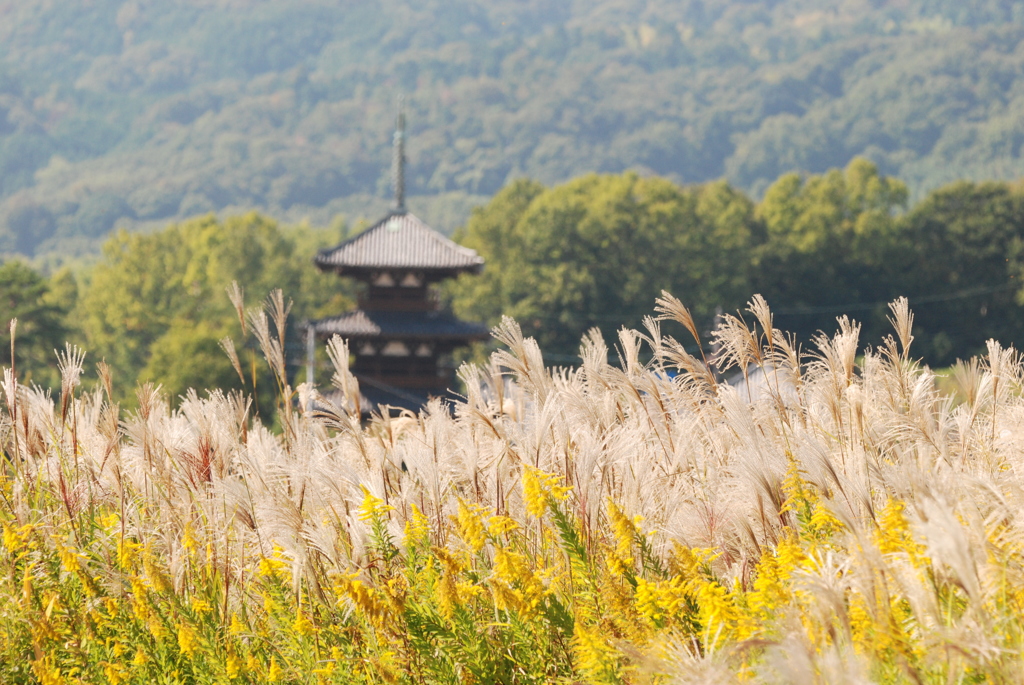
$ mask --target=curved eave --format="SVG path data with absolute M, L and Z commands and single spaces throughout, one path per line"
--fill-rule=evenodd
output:
M 432 267 L 393 265 L 384 264 L 372 266 L 362 266 L 338 265 L 320 261 L 319 256 L 313 260 L 316 266 L 321 272 L 333 272 L 340 276 L 345 276 L 360 279 L 369 279 L 382 272 L 416 272 L 424 274 L 427 281 L 433 282 L 449 278 L 454 278 L 464 273 L 471 274 L 480 274 L 483 270 L 484 264 L 482 258 L 479 263 L 471 266 L 454 268 L 450 267 Z
M 317 337 L 326 338 L 338 335 L 347 340 L 362 341 L 378 340 L 382 339 L 400 341 L 432 341 L 458 343 L 463 342 L 467 343 L 491 338 L 489 331 L 480 333 L 429 334 L 413 332 L 380 332 L 376 333 L 362 332 L 321 331 L 316 330 Z
M 338 335 L 351 340 L 428 340 L 452 342 L 467 342 L 487 339 L 490 334 L 488 328 L 482 324 L 462 321 L 446 313 L 394 312 L 365 311 L 357 309 L 340 315 L 309 322 L 317 336 L 322 338 Z
M 479 270 L 484 261 L 475 250 L 458 244 L 434 230 L 409 212 L 391 212 L 365 231 L 344 241 L 335 247 L 320 250 L 313 261 L 319 269 L 352 275 L 377 271 L 392 270 L 451 273 Z

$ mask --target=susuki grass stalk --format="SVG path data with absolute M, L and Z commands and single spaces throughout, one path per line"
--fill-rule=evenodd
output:
M 128 414 L 112 403 L 109 374 L 95 393 L 81 390 L 82 356 L 71 348 L 60 358 L 64 380 L 59 406 L 5 370 L 6 411 L 0 413 L 0 530 L 0 683 L 403 683 L 1016 682 L 1024 670 L 1024 460 L 1024 405 L 1019 354 L 991 343 L 988 358 L 957 367 L 965 401 L 958 405 L 936 391 L 931 371 L 910 358 L 912 318 L 904 300 L 892 305 L 896 339 L 865 350 L 856 324 L 842 319 L 836 335 L 819 337 L 808 354 L 773 326 L 767 303 L 755 297 L 750 306 L 760 332 L 729 316 L 716 334 L 717 355 L 694 357 L 659 327 L 676 320 L 701 344 L 686 307 L 666 293 L 645 330 L 620 335 L 621 369 L 608 365 L 605 341 L 592 331 L 582 343 L 580 369 L 546 369 L 539 348 L 508 319 L 494 333 L 505 346 L 487 368 L 463 367 L 467 398 L 448 412 L 436 401 L 419 414 L 360 421 L 359 393 L 343 340 L 330 342 L 335 394 L 320 396 L 307 384 L 296 391 L 317 409 L 296 411 L 281 355 L 286 307 L 280 294 L 270 300 L 271 317 L 244 314 L 240 291 L 233 294 L 243 326 L 251 324 L 274 371 L 282 404 L 280 435 L 249 414 L 250 398 L 220 392 L 190 393 L 174 411 L 154 387 L 139 388 L 139 409 Z M 747 381 L 743 394 L 717 381 L 710 364 L 739 366 Z M 640 346 L 650 346 L 651 363 L 641 364 Z

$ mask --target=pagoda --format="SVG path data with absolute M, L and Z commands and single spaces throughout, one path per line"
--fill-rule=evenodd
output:
M 481 324 L 463 321 L 441 308 L 435 284 L 463 273 L 480 273 L 484 260 L 473 250 L 459 245 L 434 230 L 406 209 L 404 194 L 404 113 L 399 111 L 394 135 L 392 177 L 395 192 L 393 210 L 362 233 L 318 253 L 314 260 L 317 268 L 362 282 L 357 309 L 335 316 L 309 322 L 311 336 L 324 340 L 337 335 L 347 339 L 354 361 L 350 370 L 360 382 L 362 411 L 367 412 L 388 406 L 416 410 L 432 397 L 448 395 L 453 378 L 448 356 L 455 349 L 488 338 L 488 328 Z

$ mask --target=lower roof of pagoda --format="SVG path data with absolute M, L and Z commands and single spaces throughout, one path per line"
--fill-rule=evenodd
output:
M 443 400 L 445 408 L 450 410 L 452 404 L 463 398 L 449 389 L 421 390 L 395 388 L 364 377 L 359 379 L 360 383 L 359 401 L 360 413 L 365 417 L 374 412 L 387 412 L 394 416 L 398 410 L 406 409 L 415 412 L 424 409 L 431 399 L 436 398 Z M 340 391 L 334 390 L 325 395 L 323 399 L 339 408 L 344 407 L 349 404 Z M 322 404 L 321 409 L 328 408 Z
M 385 338 L 390 339 L 454 340 L 471 340 L 486 339 L 490 336 L 488 327 L 478 323 L 463 321 L 444 311 L 381 311 L 356 309 L 337 316 L 320 319 L 310 322 L 317 336 L 324 337 L 339 335 L 346 338 L 365 339 Z

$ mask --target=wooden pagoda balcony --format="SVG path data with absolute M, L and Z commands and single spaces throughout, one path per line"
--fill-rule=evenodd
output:
M 434 311 L 440 308 L 440 298 L 438 293 L 435 289 L 427 287 L 386 287 L 370 286 L 358 297 L 359 309 L 371 311 Z

